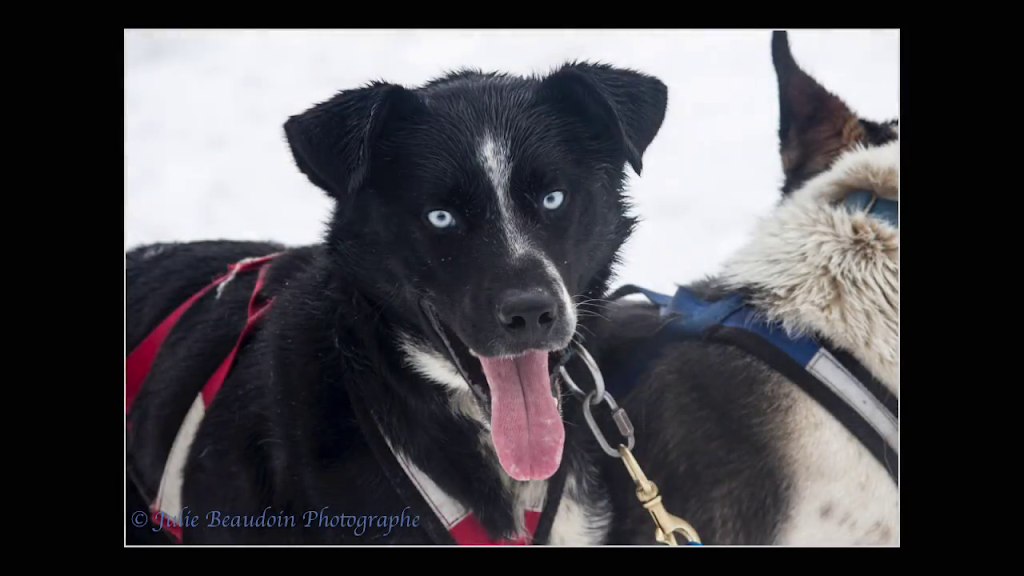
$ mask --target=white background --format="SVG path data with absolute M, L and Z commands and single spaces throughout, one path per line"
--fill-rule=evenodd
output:
M 627 248 L 618 280 L 665 291 L 714 271 L 722 259 L 744 241 L 754 222 L 778 201 L 781 176 L 777 139 L 777 87 L 770 55 L 770 31 L 658 30 L 485 30 L 408 30 L 124 31 L 124 167 L 125 249 L 147 242 L 227 238 L 273 240 L 293 245 L 317 242 L 330 212 L 327 198 L 294 168 L 281 128 L 286 118 L 337 92 L 377 78 L 413 86 L 448 70 L 465 66 L 523 73 L 548 71 L 567 59 L 597 60 L 658 75 L 669 87 L 669 104 L 664 126 L 645 155 L 643 176 L 631 175 L 630 194 L 643 223 Z M 864 117 L 878 120 L 899 117 L 899 31 L 790 31 L 791 47 L 799 64 Z

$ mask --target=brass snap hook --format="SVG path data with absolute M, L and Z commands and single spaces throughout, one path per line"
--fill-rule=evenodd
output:
M 684 539 L 686 544 L 701 544 L 700 538 L 693 526 L 681 518 L 668 513 L 664 506 L 657 486 L 647 478 L 628 447 L 620 444 L 619 450 L 626 467 L 637 486 L 637 496 L 644 508 L 648 510 L 656 526 L 655 537 L 658 542 L 673 546 L 678 545 L 675 534 L 680 534 Z

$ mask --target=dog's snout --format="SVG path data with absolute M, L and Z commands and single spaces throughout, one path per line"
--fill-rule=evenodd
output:
M 498 308 L 498 319 L 507 331 L 511 333 L 519 339 L 528 342 L 547 336 L 554 325 L 558 315 L 558 302 L 549 292 L 540 290 L 528 291 L 513 290 L 505 292 L 500 300 Z

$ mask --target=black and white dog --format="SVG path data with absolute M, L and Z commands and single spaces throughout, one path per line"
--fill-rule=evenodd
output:
M 635 456 L 660 491 L 667 511 L 690 522 L 706 544 L 795 545 L 899 545 L 898 434 L 899 360 L 899 121 L 879 123 L 863 119 L 800 68 L 792 56 L 786 34 L 778 31 L 772 37 L 772 54 L 778 80 L 780 108 L 779 139 L 785 179 L 780 204 L 759 224 L 748 243 L 727 261 L 718 275 L 680 291 L 682 316 L 662 315 L 672 306 L 619 300 L 604 311 L 611 323 L 600 327 L 601 337 L 587 340 L 612 388 L 636 385 L 619 399 L 636 429 Z M 620 462 L 606 458 L 610 494 L 615 498 L 616 524 L 609 543 L 654 544 L 654 524 L 631 491 L 634 485 Z M 674 338 L 671 331 L 703 324 L 716 328 Z M 775 324 L 774 336 L 753 331 Z M 792 361 L 808 350 L 807 364 Z M 735 309 L 728 297 L 747 304 Z
M 459 71 L 415 89 L 379 82 L 346 91 L 288 120 L 284 127 L 298 169 L 336 202 L 323 244 L 292 249 L 272 243 L 215 241 L 141 246 L 126 254 L 126 356 L 140 387 L 126 395 L 128 534 L 130 542 L 163 542 L 176 531 L 184 543 L 299 543 L 410 544 L 513 540 L 533 533 L 536 543 L 593 544 L 605 541 L 610 511 L 594 458 L 601 458 L 585 426 L 563 424 L 562 389 L 548 375 L 590 318 L 585 305 L 605 294 L 619 251 L 634 226 L 623 191 L 626 162 L 639 174 L 643 155 L 659 130 L 666 111 L 667 87 L 653 76 L 605 65 L 570 63 L 541 78 Z M 271 255 L 251 269 L 240 268 L 190 304 L 156 350 L 147 336 L 183 303 L 240 260 Z M 228 369 L 220 389 L 208 383 L 220 366 Z M 263 310 L 246 333 L 247 313 Z

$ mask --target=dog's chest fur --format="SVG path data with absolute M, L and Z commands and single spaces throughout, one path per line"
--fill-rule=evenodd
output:
M 591 546 L 604 544 L 611 519 L 609 504 L 603 495 L 594 493 L 593 486 L 595 479 L 580 472 L 571 472 L 567 477 L 564 491 L 553 522 L 548 543 L 557 546 Z M 527 483 L 516 491 L 516 508 L 518 512 L 524 508 L 525 502 L 530 501 L 535 491 L 547 491 L 547 481 L 536 481 Z
M 790 504 L 788 514 L 781 524 L 777 537 L 777 544 L 807 546 L 876 545 L 891 545 L 899 543 L 899 491 L 886 471 L 850 433 L 823 408 L 795 385 L 789 384 L 791 402 L 787 420 L 783 453 L 789 470 Z
M 574 458 L 566 463 L 569 467 L 563 491 L 551 528 L 548 544 L 559 546 L 590 546 L 603 544 L 607 538 L 611 517 L 611 509 L 596 469 L 581 458 Z M 510 497 L 509 501 L 520 523 L 517 527 L 520 534 L 526 533 L 523 523 L 526 508 L 533 502 L 544 502 L 549 485 L 548 481 L 537 481 L 519 482 L 513 480 L 501 471 L 488 434 L 484 432 L 481 436 L 481 448 L 488 456 L 488 460 L 500 475 Z
M 599 545 L 605 542 L 610 527 L 611 517 L 610 503 L 602 490 L 598 489 L 596 471 L 587 467 L 586 472 L 573 472 L 567 477 L 565 489 L 553 525 L 549 541 L 550 545 L 571 546 L 582 546 Z
M 601 545 L 606 541 L 611 519 L 611 507 L 595 467 L 590 465 L 581 455 L 567 455 L 566 465 L 569 469 L 557 511 L 552 524 L 548 544 L 559 546 L 586 546 Z M 489 435 L 486 431 L 481 437 L 481 447 L 489 456 L 489 460 L 501 476 L 509 493 L 517 519 L 523 519 L 525 510 L 529 503 L 543 500 L 549 485 L 548 481 L 517 482 L 511 479 L 500 469 Z M 525 527 L 519 526 L 521 534 Z

